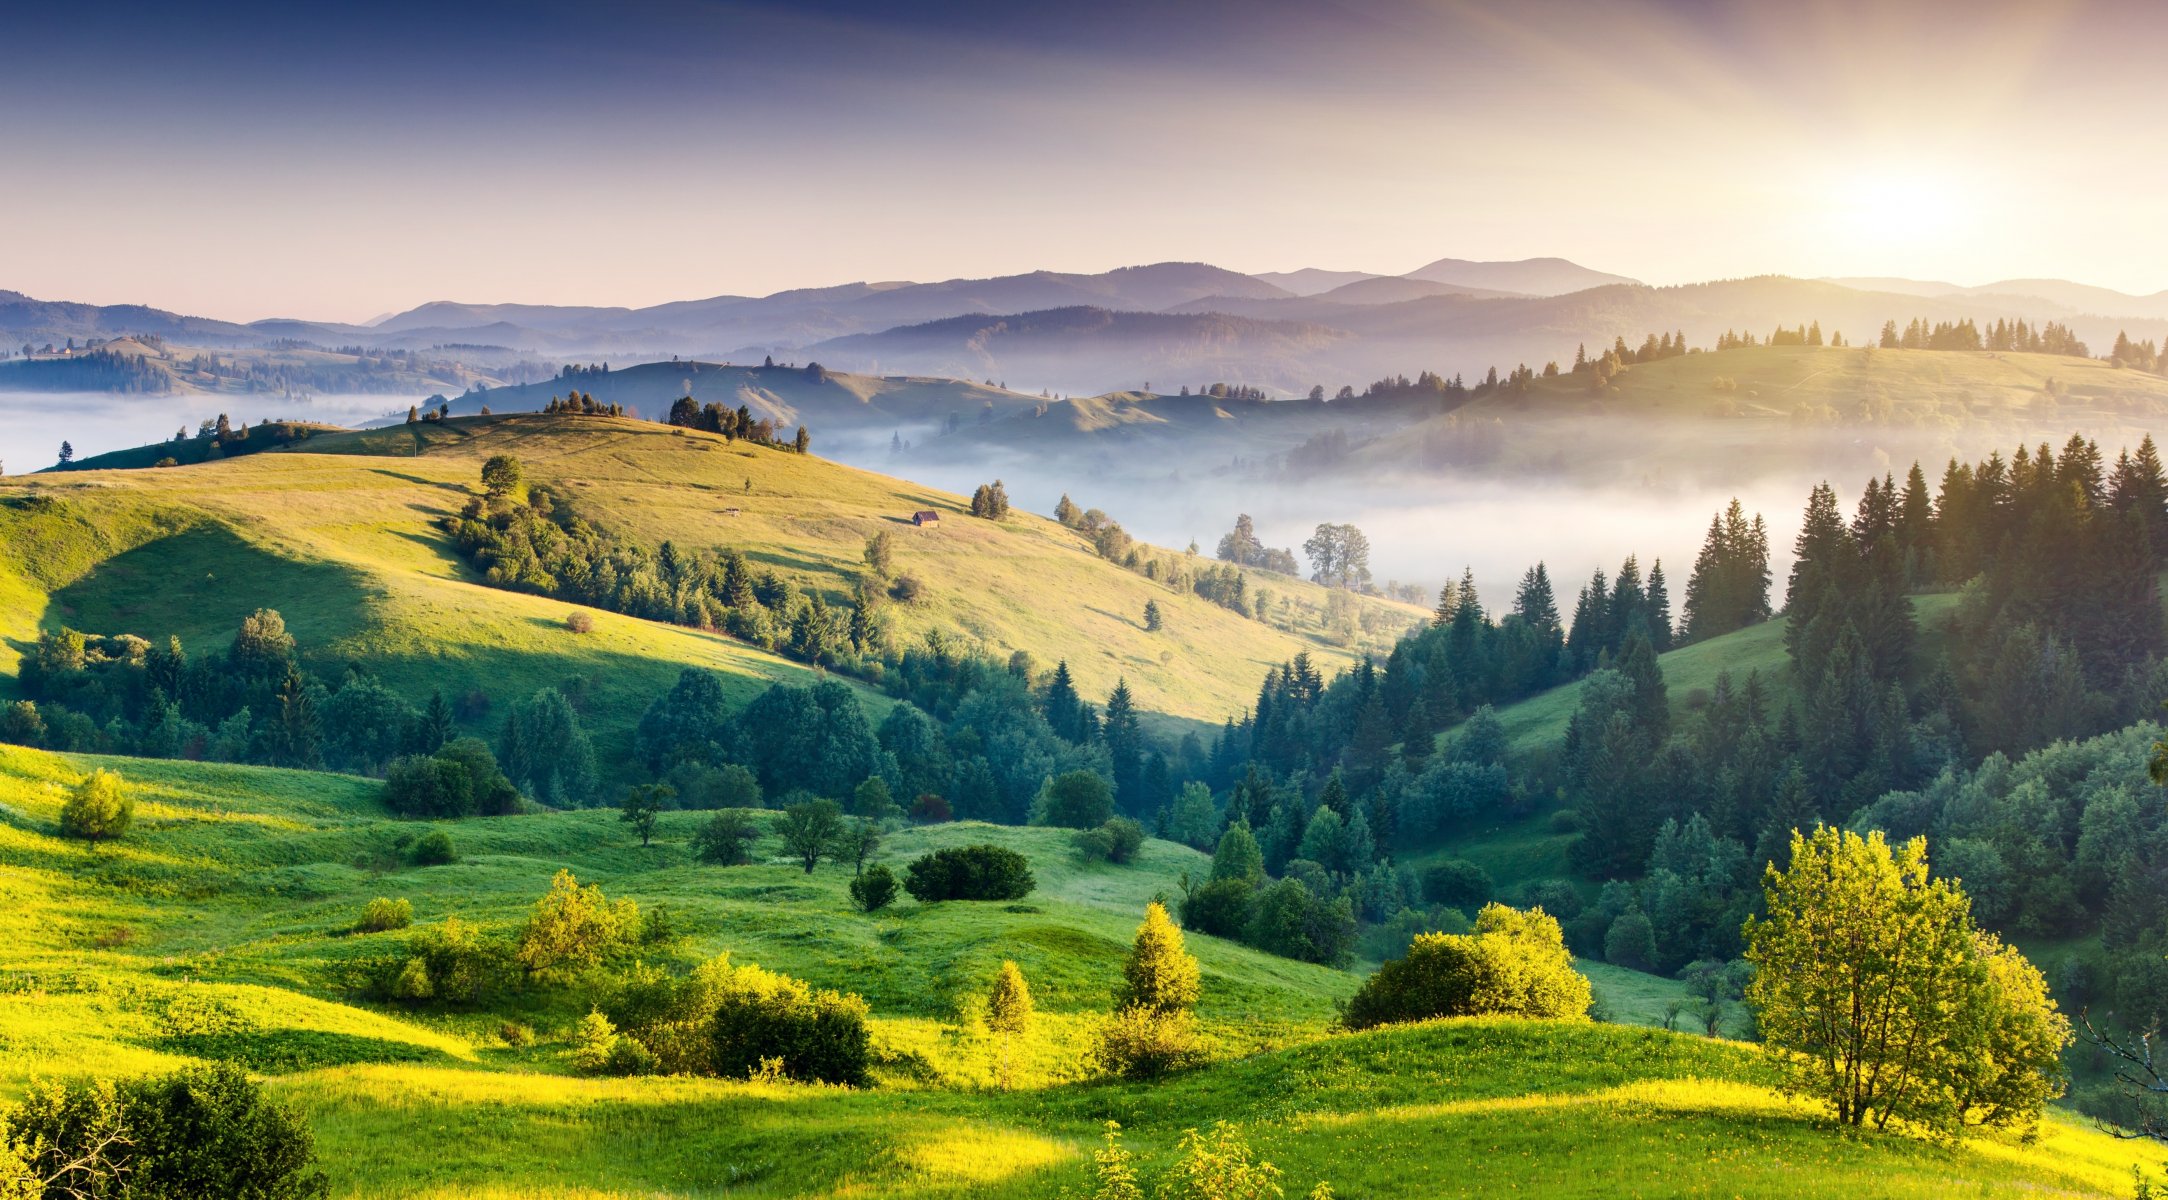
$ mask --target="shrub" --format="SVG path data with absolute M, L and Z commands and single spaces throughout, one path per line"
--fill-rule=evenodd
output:
M 1648 971 L 1654 968 L 1657 955 L 1652 922 L 1636 907 L 1620 915 L 1611 924 L 1604 938 L 1604 958 L 1607 963 L 1635 970 Z
M 457 854 L 449 834 L 442 830 L 434 830 L 418 839 L 411 850 L 411 861 L 419 867 L 449 865 L 458 862 Z
M 311 1169 L 315 1145 L 307 1124 L 296 1113 L 267 1098 L 241 1065 L 223 1062 L 149 1079 L 36 1084 L 12 1115 L 12 1134 L 26 1149 L 30 1174 L 46 1181 L 48 1195 L 124 1195 L 132 1200 L 190 1200 L 211 1196 L 261 1200 L 303 1200 L 327 1194 L 325 1177 Z M 126 1181 L 125 1190 L 109 1187 L 115 1177 Z
M 1213 879 L 1193 888 L 1185 895 L 1182 905 L 1182 923 L 1186 929 L 1209 935 L 1232 939 L 1241 939 L 1251 920 L 1255 889 L 1251 883 L 1241 878 Z
M 1029 894 L 1036 885 L 1025 856 L 998 846 L 983 844 L 932 851 L 911 863 L 907 869 L 904 889 L 923 904 L 948 900 L 1017 900 Z
M 503 815 L 519 811 L 519 793 L 497 764 L 494 754 L 478 738 L 456 738 L 432 755 L 412 755 L 393 760 L 386 777 L 385 804 L 403 816 L 429 818 L 455 818 L 476 815 Z
M 1034 811 L 1038 822 L 1046 825 L 1087 830 L 1100 825 L 1115 815 L 1112 789 L 1105 777 L 1094 771 L 1077 770 L 1049 779 L 1035 798 Z
M 913 803 L 909 814 L 912 820 L 927 823 L 944 823 L 953 819 L 952 809 L 948 801 L 941 795 L 929 792 L 920 794 Z
M 74 787 L 60 814 L 60 827 L 64 835 L 87 840 L 105 840 L 119 837 L 126 831 L 133 818 L 133 801 L 127 794 L 119 774 L 100 768 L 93 771 Z
M 1100 1068 L 1107 1073 L 1129 1079 L 1151 1080 L 1200 1063 L 1205 1057 L 1192 1014 L 1186 1011 L 1163 1013 L 1140 1007 L 1117 1010 L 1101 1028 L 1097 1050 Z
M 1542 1018 L 1586 1019 L 1592 997 L 1588 980 L 1573 969 L 1558 923 L 1538 909 L 1523 912 L 1492 903 L 1480 912 L 1471 935 L 1418 934 L 1404 958 L 1387 962 L 1358 989 L 1342 1019 L 1351 1030 L 1444 1016 L 1509 1015 Z
M 507 1046 L 517 1048 L 531 1046 L 536 1039 L 532 1027 L 520 1022 L 507 1020 L 501 1023 L 498 1030 L 498 1037 Z
M 1445 905 L 1467 911 L 1475 911 L 1491 900 L 1494 888 L 1493 880 L 1487 871 L 1472 862 L 1456 859 L 1428 868 L 1423 874 L 1422 881 L 1425 898 L 1432 903 Z
M 1278 1182 L 1282 1174 L 1272 1163 L 1256 1157 L 1237 1129 L 1224 1121 L 1217 1121 L 1208 1134 L 1193 1128 L 1184 1132 L 1178 1147 L 1179 1159 L 1161 1180 L 1157 1194 L 1165 1200 L 1262 1200 L 1283 1195 Z M 1332 1196 L 1328 1186 L 1321 1184 L 1319 1189 L 1326 1198 Z
M 696 833 L 692 844 L 695 855 L 701 862 L 726 866 L 744 865 L 753 861 L 753 851 L 758 841 L 760 831 L 751 818 L 736 810 L 717 811 Z
M 360 933 L 382 932 L 406 928 L 412 923 L 412 906 L 409 900 L 379 897 L 370 901 L 352 927 L 353 932 Z
M 871 913 L 885 907 L 893 901 L 898 890 L 895 874 L 885 865 L 875 864 L 852 879 L 848 889 L 853 902 L 863 911 Z
M 865 1024 L 868 1008 L 860 997 L 824 990 L 816 993 L 801 981 L 754 966 L 732 967 L 725 965 L 715 980 L 715 1006 L 709 1024 L 713 1070 L 721 1076 L 747 1078 L 760 1069 L 764 1060 L 779 1060 L 783 1074 L 793 1079 L 863 1086 L 871 1059 L 870 1039 Z
M 484 940 L 475 925 L 448 917 L 443 925 L 411 935 L 402 955 L 377 963 L 373 991 L 388 998 L 413 1003 L 434 999 L 452 1004 L 468 1004 L 482 997 L 505 971 L 502 944 Z
M 537 901 L 518 941 L 514 957 L 530 974 L 569 973 L 594 966 L 638 936 L 641 926 L 637 905 L 632 900 L 608 901 L 598 886 L 581 887 L 569 869 L 558 870 L 547 893 Z
M 1117 864 L 1125 864 L 1131 861 L 1145 840 L 1144 830 L 1138 822 L 1125 817 L 1114 817 L 1093 829 L 1081 830 L 1074 836 L 1074 843 L 1087 859 L 1108 861 Z
M 574 634 L 586 634 L 593 631 L 595 624 L 592 614 L 584 610 L 574 610 L 568 613 L 564 621 L 565 629 Z

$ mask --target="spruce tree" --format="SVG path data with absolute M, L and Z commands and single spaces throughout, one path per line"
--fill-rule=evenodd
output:
M 1123 980 L 1116 996 L 1117 1011 L 1139 1010 L 1153 1015 L 1168 1016 L 1191 1011 L 1200 994 L 1200 974 L 1197 960 L 1186 951 L 1182 934 L 1159 902 L 1149 903 L 1123 970 Z

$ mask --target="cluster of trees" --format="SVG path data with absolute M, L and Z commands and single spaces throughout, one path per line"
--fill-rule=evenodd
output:
M 1010 507 L 1009 499 L 1002 481 L 997 479 L 990 484 L 978 485 L 970 501 L 969 510 L 971 516 L 997 521 L 1006 520 Z
M 1221 538 L 1216 549 L 1217 559 L 1237 565 L 1256 568 L 1292 576 L 1298 574 L 1300 568 L 1289 549 L 1267 547 L 1257 534 L 1252 516 L 1245 513 L 1238 515 L 1233 529 Z
M 1916 317 L 1900 328 L 1895 321 L 1885 322 L 1876 344 L 1882 349 L 2018 352 L 2039 353 L 2089 358 L 2089 349 L 2068 327 L 2052 322 L 2037 326 L 2021 320 L 2009 321 L 1999 319 L 1984 333 L 1972 319 L 1931 323 Z
M 1267 392 L 1260 387 L 1220 382 L 1200 387 L 1194 394 L 1212 399 L 1246 403 L 1263 403 L 1269 399 Z M 1186 385 L 1182 385 L 1178 395 L 1185 397 L 1192 395 L 1191 389 Z
M 574 390 L 564 397 L 552 396 L 543 409 L 544 414 L 556 415 L 622 416 L 627 415 L 623 406 L 616 402 L 598 403 L 591 394 Z
M 763 445 L 787 445 L 797 453 L 807 453 L 811 438 L 803 425 L 799 426 L 794 437 L 788 443 L 778 442 L 778 428 L 767 418 L 754 419 L 747 406 L 741 405 L 734 410 L 713 402 L 702 405 L 689 395 L 673 402 L 666 419 L 666 424 L 720 434 L 728 440 L 745 440 Z
M 1081 509 L 1064 493 L 1053 512 L 1057 521 L 1087 537 L 1102 557 L 1178 592 L 1192 594 L 1241 615 L 1264 619 L 1271 594 L 1265 589 L 1252 589 L 1240 566 L 1253 565 L 1280 572 L 1280 560 L 1247 564 L 1231 559 L 1225 567 L 1199 562 L 1194 544 L 1185 555 L 1167 554 L 1135 541 L 1119 524 L 1099 509 Z M 1283 551 L 1261 551 L 1265 555 L 1286 556 L 1286 573 L 1293 573 L 1292 559 Z M 1230 549 L 1223 539 L 1222 550 Z
M 150 357 L 96 349 L 62 358 L 29 358 L 26 347 L 26 360 L 0 371 L 0 390 L 158 394 L 172 391 L 175 382 L 171 373 Z
M 374 679 L 351 669 L 334 690 L 303 669 L 280 613 L 266 608 L 245 618 L 228 650 L 192 657 L 175 636 L 160 647 L 134 635 L 99 637 L 64 628 L 44 631 L 24 661 L 21 680 L 30 697 L 0 710 L 0 739 L 59 750 L 380 772 L 400 754 L 432 754 L 446 742 L 452 723 L 451 707 L 439 693 L 421 710 Z
M 544 485 L 530 485 L 524 500 L 507 490 L 475 498 L 446 523 L 460 552 L 496 586 L 531 592 L 638 617 L 725 632 L 763 648 L 805 662 L 850 669 L 880 655 L 886 636 L 875 611 L 881 597 L 879 590 L 864 588 L 853 602 L 834 603 L 820 593 L 806 594 L 792 579 L 753 565 L 737 550 L 683 552 L 670 540 L 654 548 L 591 525 L 564 495 Z
M 1736 497 L 1721 514 L 1714 515 L 1688 583 L 1677 638 L 1683 644 L 1719 636 L 1767 620 L 1771 615 L 1769 597 L 1770 579 L 1768 533 L 1759 513 L 1749 521 Z

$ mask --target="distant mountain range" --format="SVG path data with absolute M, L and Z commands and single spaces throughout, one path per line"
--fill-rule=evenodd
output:
M 136 336 L 194 348 L 244 352 L 278 343 L 427 351 L 452 363 L 650 361 L 691 358 L 732 362 L 809 361 L 864 374 L 948 375 L 1067 395 L 1226 381 L 1285 395 L 1426 370 L 1467 375 L 1571 358 L 1576 348 L 1674 330 L 1703 346 L 1729 328 L 1757 333 L 1814 320 L 1857 341 L 1873 337 L 1885 320 L 2060 320 L 2101 350 L 2121 331 L 2158 339 L 2168 334 L 2168 293 L 2137 297 L 2061 280 L 2013 280 L 1975 287 L 1902 279 L 1805 280 L 1775 276 L 1658 288 L 1552 257 L 1509 262 L 1439 259 L 1399 276 L 1316 269 L 1249 275 L 1202 263 L 1160 263 L 1093 274 L 1050 272 L 932 282 L 861 282 L 754 297 L 726 295 L 638 308 L 434 301 L 363 325 L 285 318 L 242 324 L 130 305 L 108 307 L 42 300 L 0 291 L 0 347 L 12 349 Z

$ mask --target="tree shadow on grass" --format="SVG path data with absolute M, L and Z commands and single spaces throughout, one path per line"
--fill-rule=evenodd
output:
M 417 1063 L 450 1061 L 450 1057 L 439 1050 L 406 1042 L 343 1033 L 297 1029 L 278 1029 L 257 1031 L 204 1033 L 168 1036 L 154 1042 L 155 1049 L 206 1059 L 231 1060 L 262 1074 L 286 1074 L 323 1067 L 370 1063 Z
M 108 558 L 87 575 L 52 593 L 43 625 L 63 624 L 97 634 L 133 633 L 156 641 L 175 633 L 187 641 L 223 646 L 246 616 L 260 608 L 279 609 L 305 648 L 347 635 L 360 625 L 360 606 L 353 599 L 372 591 L 363 573 L 340 565 L 288 558 L 256 546 L 225 526 L 205 523 Z

